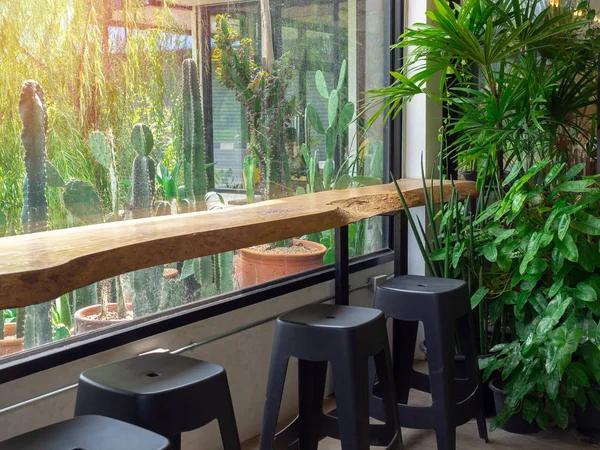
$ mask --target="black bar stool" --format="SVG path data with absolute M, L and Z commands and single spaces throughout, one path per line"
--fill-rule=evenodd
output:
M 382 310 L 386 316 L 394 319 L 393 357 L 394 375 L 398 396 L 398 414 L 403 427 L 421 429 L 435 429 L 438 449 L 456 449 L 456 427 L 476 417 L 480 437 L 487 442 L 487 429 L 482 404 L 482 390 L 471 317 L 470 301 L 465 281 L 418 276 L 399 276 L 381 285 L 377 290 L 375 307 Z M 427 341 L 429 375 L 414 371 L 413 364 L 418 322 L 423 322 Z M 455 379 L 455 338 L 457 334 L 465 355 L 468 379 Z M 432 407 L 417 407 L 407 406 L 410 388 L 432 393 Z M 371 410 L 374 418 L 384 418 L 383 402 L 375 393 L 371 398 Z
M 106 417 L 90 415 L 83 417 L 78 417 L 41 428 L 15 437 L 0 443 L 0 450 L 77 450 L 81 449 L 90 450 L 166 450 L 171 448 L 166 438 L 143 428 Z
M 301 450 L 316 450 L 320 437 L 329 436 L 340 440 L 343 450 L 366 450 L 371 445 L 387 446 L 394 449 L 403 447 L 395 406 L 395 394 L 388 340 L 384 317 L 381 311 L 373 309 L 324 304 L 307 305 L 277 318 L 260 441 L 260 450 L 287 448 L 296 442 Z M 276 436 L 276 430 L 289 357 L 296 357 L 299 361 L 299 409 L 297 418 Z M 369 392 L 374 382 L 375 371 L 384 395 L 383 401 L 385 425 L 369 425 Z M 324 414 L 322 409 L 328 361 L 332 364 L 337 406 L 336 417 Z M 369 364 L 375 367 L 369 371 Z
M 76 398 L 75 415 L 80 416 L 91 414 L 98 414 L 131 423 L 163 435 L 169 439 L 174 449 L 179 449 L 181 445 L 181 433 L 199 428 L 217 418 L 225 450 L 240 450 L 240 443 L 226 373 L 221 366 L 194 359 L 167 353 L 144 355 L 85 371 L 81 374 Z

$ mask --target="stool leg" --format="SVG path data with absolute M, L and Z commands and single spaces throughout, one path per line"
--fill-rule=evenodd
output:
M 303 360 L 299 360 L 298 374 L 299 392 L 299 407 L 298 426 L 299 450 L 317 450 L 319 440 L 321 436 L 321 426 L 323 414 L 322 409 L 324 395 L 327 370 L 327 362 L 314 362 Z
M 384 349 L 378 354 L 374 356 L 374 362 L 380 386 L 381 386 L 382 401 L 385 413 L 385 426 L 389 443 L 397 435 L 397 449 L 403 449 L 402 438 L 396 402 L 396 395 L 393 374 L 391 356 L 387 341 Z M 370 382 L 369 387 L 373 386 Z
M 342 450 L 366 450 L 370 449 L 369 440 L 369 396 L 368 373 L 368 359 L 358 358 L 354 355 L 347 355 L 347 358 L 341 357 L 332 362 L 340 438 Z
M 448 318 L 441 317 L 436 320 L 425 324 L 425 331 L 427 340 L 429 372 L 432 400 L 432 413 L 436 415 L 435 428 L 438 450 L 456 450 L 456 427 L 454 419 L 454 412 L 456 405 L 456 390 L 454 348 L 455 342 L 453 332 L 455 323 L 450 323 Z
M 218 409 L 217 414 L 217 418 L 224 450 L 240 450 L 240 443 L 236 420 L 232 402 L 231 395 L 226 375 L 223 378 L 223 382 L 222 393 L 219 401 L 219 405 L 215 405 Z
M 398 403 L 407 404 L 411 387 L 411 375 L 413 370 L 415 347 L 418 330 L 418 322 L 404 321 L 393 319 L 393 367 L 394 377 L 398 399 Z
M 487 426 L 483 402 L 483 390 L 481 380 L 481 374 L 478 365 L 478 359 L 475 342 L 474 328 L 472 321 L 472 315 L 469 314 L 457 320 L 457 330 L 460 342 L 465 355 L 468 378 L 472 381 L 478 392 L 479 402 L 479 407 L 476 413 L 476 417 L 479 435 L 487 444 L 488 441 Z
M 268 379 L 262 427 L 259 446 L 259 450 L 272 450 L 274 447 L 274 442 L 279 413 L 281 400 L 284 388 L 288 363 L 288 359 L 287 355 L 279 354 L 279 348 L 276 337 L 276 344 L 274 345 Z

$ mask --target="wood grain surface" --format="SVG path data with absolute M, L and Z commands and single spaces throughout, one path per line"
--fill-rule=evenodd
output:
M 393 184 L 323 192 L 211 211 L 112 223 L 0 238 L 0 310 L 40 303 L 57 298 L 63 294 L 104 279 L 135 270 L 224 252 L 344 226 L 368 218 L 402 210 L 402 205 Z M 403 179 L 398 182 L 410 207 L 421 206 L 425 203 L 422 181 L 418 179 Z M 474 182 L 459 181 L 455 184 L 462 198 L 477 196 Z M 444 200 L 448 199 L 452 189 L 448 182 L 444 187 Z M 440 188 L 433 189 L 438 202 Z

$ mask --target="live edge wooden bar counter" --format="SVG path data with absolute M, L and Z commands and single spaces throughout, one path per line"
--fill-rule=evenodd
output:
M 393 184 L 351 189 L 328 191 L 219 210 L 104 224 L 10 237 L 0 238 L 0 310 L 50 301 L 66 293 L 104 279 L 135 270 L 224 252 L 330 229 L 339 228 L 361 220 L 402 210 L 402 204 Z M 398 183 L 410 207 L 424 206 L 423 182 L 419 179 L 400 179 Z M 459 180 L 455 185 L 462 199 L 476 196 L 475 183 Z M 448 181 L 443 185 L 444 201 L 450 197 L 452 186 Z M 439 183 L 434 183 L 438 187 L 433 189 L 436 200 L 439 201 Z

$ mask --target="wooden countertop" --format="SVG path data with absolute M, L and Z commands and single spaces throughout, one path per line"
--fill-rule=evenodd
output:
M 104 279 L 135 270 L 243 248 L 339 227 L 382 214 L 397 212 L 403 209 L 393 183 L 353 189 L 328 191 L 218 210 L 96 225 L 1 238 L 0 243 L 0 310 L 45 302 L 57 298 L 63 294 Z M 423 185 L 421 179 L 401 179 L 399 184 L 409 206 L 422 206 L 424 202 Z M 477 195 L 474 182 L 459 181 L 454 184 L 463 198 Z M 448 181 L 444 186 L 444 199 L 450 198 L 451 186 Z M 439 201 L 439 188 L 433 191 Z

